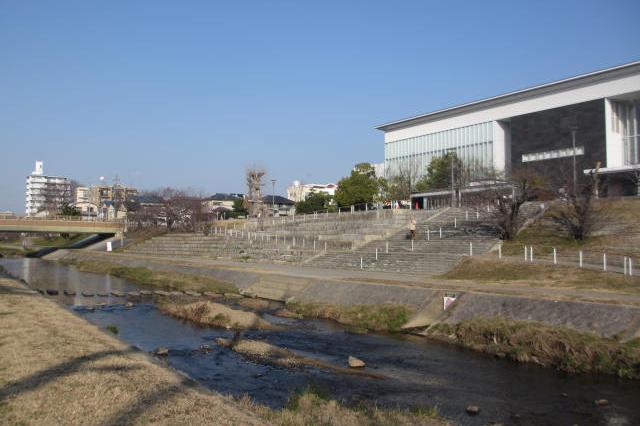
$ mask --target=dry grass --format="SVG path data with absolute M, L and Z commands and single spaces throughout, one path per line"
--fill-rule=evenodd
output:
M 192 291 L 203 292 L 207 291 L 219 293 L 237 293 L 238 289 L 234 285 L 205 276 L 168 271 L 153 270 L 143 267 L 129 267 L 109 262 L 93 260 L 78 260 L 70 258 L 59 261 L 64 264 L 74 265 L 79 271 L 107 274 L 128 280 L 137 283 L 150 285 L 169 290 Z
M 300 425 L 309 426 L 321 425 L 326 426 L 366 426 L 370 425 L 383 426 L 441 426 L 451 424 L 439 417 L 437 409 L 432 407 L 417 407 L 411 410 L 386 409 L 371 405 L 361 405 L 357 407 L 346 407 L 331 399 L 324 393 L 308 387 L 305 391 L 293 396 L 290 400 L 288 406 L 282 410 L 273 410 L 267 407 L 257 405 L 248 397 L 242 398 L 238 401 L 250 410 L 257 412 L 260 416 L 277 425 L 288 426 L 296 426 Z
M 182 376 L 151 361 L 149 357 L 135 350 L 49 300 L 33 294 L 21 293 L 15 281 L 2 279 L 0 283 L 0 418 L 0 425 L 51 425 L 158 424 L 176 425 L 213 424 L 264 424 L 263 420 L 229 398 L 205 390 Z
M 334 305 L 326 304 L 293 302 L 287 305 L 287 309 L 306 318 L 316 318 L 332 320 L 345 325 L 355 327 L 356 331 L 399 331 L 404 324 L 407 323 L 414 312 L 413 308 L 408 306 L 391 304 L 377 305 Z
M 543 216 L 520 233 L 514 240 L 505 242 L 502 249 L 504 255 L 522 255 L 524 245 L 533 246 L 539 254 L 550 254 L 555 246 L 556 250 L 576 252 L 580 250 L 600 253 L 604 251 L 611 253 L 619 252 L 625 255 L 640 255 L 640 199 L 628 198 L 626 199 L 601 199 L 597 204 L 600 214 L 600 224 L 594 235 L 580 241 L 569 238 L 555 227 L 550 218 L 553 211 L 553 205 Z
M 616 340 L 580 332 L 564 327 L 552 326 L 531 322 L 517 322 L 499 318 L 475 319 L 452 325 L 443 323 L 435 325 L 426 331 L 427 335 L 448 341 L 452 341 L 475 350 L 509 358 L 519 362 L 530 362 L 572 373 L 592 372 L 617 375 L 624 378 L 640 379 L 640 339 L 637 338 L 623 343 Z
M 240 330 L 249 329 L 275 329 L 275 326 L 262 319 L 255 313 L 232 309 L 224 305 L 207 301 L 201 301 L 183 304 L 165 301 L 158 304 L 158 309 L 163 313 L 201 325 Z
M 540 287 L 556 287 L 580 289 L 591 289 L 612 291 L 631 294 L 640 294 L 640 277 L 631 277 L 620 274 L 568 267 L 559 265 L 529 264 L 514 261 L 489 259 L 478 257 L 465 259 L 450 271 L 441 277 L 448 279 L 467 280 L 478 282 L 505 283 L 534 285 Z

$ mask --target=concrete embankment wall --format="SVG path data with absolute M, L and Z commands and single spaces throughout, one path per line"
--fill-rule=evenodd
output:
M 493 294 L 472 292 L 458 293 L 458 299 L 445 311 L 443 307 L 444 290 L 426 288 L 415 286 L 349 281 L 344 280 L 280 274 L 260 270 L 259 265 L 235 266 L 198 266 L 100 253 L 62 250 L 48 256 L 47 260 L 71 259 L 86 260 L 101 260 L 132 267 L 146 267 L 151 269 L 180 272 L 205 276 L 235 285 L 244 294 L 273 300 L 309 302 L 352 305 L 356 304 L 373 305 L 388 303 L 401 304 L 413 307 L 418 312 L 408 325 L 412 327 L 422 327 L 438 322 L 455 323 L 480 317 L 488 318 L 498 316 L 519 321 L 534 321 L 546 324 L 570 327 L 582 331 L 586 331 L 609 337 L 616 335 L 627 338 L 640 337 L 640 307 L 614 304 L 545 299 L 512 295 Z

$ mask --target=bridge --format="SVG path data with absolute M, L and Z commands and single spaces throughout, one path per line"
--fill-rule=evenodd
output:
M 0 218 L 0 232 L 32 232 L 55 233 L 84 234 L 111 234 L 122 235 L 125 229 L 125 225 L 123 221 L 111 221 L 83 220 L 79 217 L 54 217 L 40 218 L 21 217 L 17 218 Z

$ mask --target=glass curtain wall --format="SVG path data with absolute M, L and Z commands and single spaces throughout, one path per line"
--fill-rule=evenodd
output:
M 640 162 L 638 149 L 639 145 L 639 129 L 638 129 L 640 122 L 640 102 L 637 101 L 623 104 L 619 116 L 622 123 L 623 149 L 624 161 L 626 165 L 634 165 Z
M 400 140 L 385 142 L 385 169 L 391 176 L 398 170 L 401 164 L 409 162 L 418 169 L 420 175 L 425 175 L 428 166 L 433 158 L 442 156 L 451 151 L 455 151 L 458 157 L 462 160 L 463 164 L 472 165 L 478 168 L 488 169 L 493 166 L 493 130 L 492 121 L 443 131 Z

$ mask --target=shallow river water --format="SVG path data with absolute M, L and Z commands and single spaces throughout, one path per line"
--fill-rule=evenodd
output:
M 141 286 L 111 276 L 79 272 L 73 268 L 38 259 L 0 259 L 0 264 L 13 276 L 24 279 L 34 289 L 57 289 L 61 293 L 52 297 L 87 320 L 101 327 L 118 326 L 119 338 L 147 352 L 162 346 L 169 348 L 168 363 L 213 390 L 236 396 L 247 394 L 258 402 L 274 407 L 283 407 L 291 393 L 312 385 L 326 391 L 334 398 L 349 404 L 365 401 L 392 407 L 437 406 L 442 416 L 458 424 L 481 425 L 496 423 L 522 425 L 592 425 L 640 425 L 640 383 L 607 376 L 569 375 L 531 365 L 519 364 L 418 337 L 403 335 L 355 335 L 331 322 L 283 319 L 264 313 L 265 319 L 286 326 L 280 331 L 247 331 L 244 336 L 287 348 L 299 354 L 345 366 L 348 355 L 364 359 L 368 369 L 384 375 L 386 379 L 375 379 L 348 375 L 311 368 L 293 370 L 255 363 L 230 350 L 218 347 L 213 341 L 216 337 L 231 337 L 232 333 L 221 329 L 199 327 L 161 314 L 155 307 L 151 296 L 138 301 L 133 308 L 125 308 L 126 297 L 81 296 L 81 292 L 106 294 L 112 291 L 139 291 Z M 477 416 L 469 416 L 464 409 L 471 404 L 480 406 L 482 412 Z M 594 399 L 608 399 L 611 405 L 604 407 L 595 406 Z M 63 295 L 65 289 L 76 291 L 76 296 Z M 202 344 L 210 345 L 209 353 L 199 350 Z M 107 305 L 88 309 L 102 303 Z

